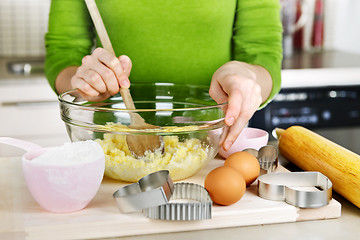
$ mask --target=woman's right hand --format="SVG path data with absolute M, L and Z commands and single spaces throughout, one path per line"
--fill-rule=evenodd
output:
M 77 70 L 71 79 L 71 86 L 73 89 L 78 88 L 82 95 L 82 97 L 89 101 L 102 101 L 118 93 L 121 88 L 129 88 L 130 84 L 129 77 L 132 66 L 132 63 L 129 57 L 125 55 L 121 55 L 120 57 L 116 57 L 106 50 L 102 48 L 96 48 L 91 55 L 87 55 L 82 60 L 82 65 Z

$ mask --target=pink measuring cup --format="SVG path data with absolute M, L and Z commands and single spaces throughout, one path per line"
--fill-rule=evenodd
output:
M 2 143 L 18 147 L 27 151 L 22 157 L 22 167 L 27 187 L 33 197 L 43 209 L 51 212 L 62 213 L 78 211 L 86 207 L 95 196 L 101 184 L 103 177 L 105 165 L 105 159 L 104 155 L 94 161 L 70 164 L 50 164 L 33 161 L 32 160 L 51 148 L 43 148 L 37 144 L 13 138 L 5 137 L 0 137 L 0 143 Z

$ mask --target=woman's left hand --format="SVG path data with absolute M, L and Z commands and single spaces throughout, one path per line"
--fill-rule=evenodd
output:
M 225 122 L 227 126 L 224 131 L 220 140 L 220 145 L 223 145 L 224 150 L 228 150 L 237 138 L 240 133 L 250 119 L 263 101 L 262 96 L 262 90 L 260 85 L 257 81 L 256 68 L 254 72 L 254 65 L 236 61 L 231 61 L 220 67 L 213 75 L 209 91 L 210 96 L 219 104 L 221 103 L 228 102 L 225 117 Z

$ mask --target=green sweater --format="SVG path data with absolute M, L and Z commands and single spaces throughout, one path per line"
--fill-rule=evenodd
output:
M 108 0 L 98 0 L 97 4 L 117 56 L 124 54 L 129 56 L 134 64 L 130 77 L 130 82 L 167 82 L 209 85 L 214 72 L 225 63 L 232 60 L 236 60 L 263 66 L 269 71 L 273 80 L 273 88 L 269 100 L 279 91 L 281 82 L 280 77 L 282 54 L 282 47 L 281 43 L 282 31 L 279 0 Z M 45 37 L 46 53 L 45 72 L 50 84 L 54 88 L 55 80 L 60 71 L 69 66 L 79 66 L 84 56 L 90 54 L 94 46 L 100 46 L 100 41 L 96 36 L 92 22 L 87 10 L 84 0 L 52 0 L 49 18 L 49 28 Z

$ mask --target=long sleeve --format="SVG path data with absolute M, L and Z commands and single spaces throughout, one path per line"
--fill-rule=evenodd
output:
M 126 54 L 131 58 L 133 65 L 130 78 L 132 83 L 153 81 L 208 85 L 214 72 L 223 64 L 232 60 L 237 60 L 264 66 L 270 73 L 274 82 L 271 98 L 279 91 L 280 85 L 281 45 L 281 34 L 280 9 L 278 0 L 182 0 L 173 1 L 163 0 L 140 1 L 116 0 L 99 0 L 97 4 L 117 55 Z M 55 89 L 55 80 L 60 71 L 69 66 L 79 66 L 83 57 L 90 54 L 96 36 L 90 16 L 83 0 L 52 0 L 49 19 L 49 29 L 45 37 L 46 51 L 45 73 L 51 86 Z
M 280 7 L 279 0 L 238 0 L 234 26 L 233 45 L 233 59 L 264 67 L 271 75 L 273 82 L 273 86 L 269 99 L 261 106 L 263 107 L 279 92 L 281 85 L 281 75 L 282 49 L 282 27 L 280 19 Z
M 94 38 L 93 26 L 84 1 L 82 0 L 52 0 L 49 19 L 48 31 L 45 37 L 46 52 L 45 67 L 45 74 L 51 86 L 55 92 L 55 80 L 60 71 L 69 66 L 80 66 L 82 58 L 90 53 L 93 43 L 92 39 Z
M 155 82 L 169 82 L 187 84 L 209 85 L 213 74 L 219 67 L 231 59 L 231 40 L 236 4 L 236 0 L 175 0 L 171 1 L 165 0 L 98 0 L 96 2 L 115 51 L 117 55 L 126 54 L 131 58 L 133 65 L 130 77 L 131 83 Z M 61 70 L 68 66 L 80 65 L 82 58 L 90 53 L 96 36 L 90 16 L 83 0 L 52 0 L 49 19 L 49 28 L 45 38 L 47 54 L 46 59 L 46 75 L 50 84 L 54 88 L 55 79 Z M 100 42 L 96 40 L 96 46 L 100 46 Z

